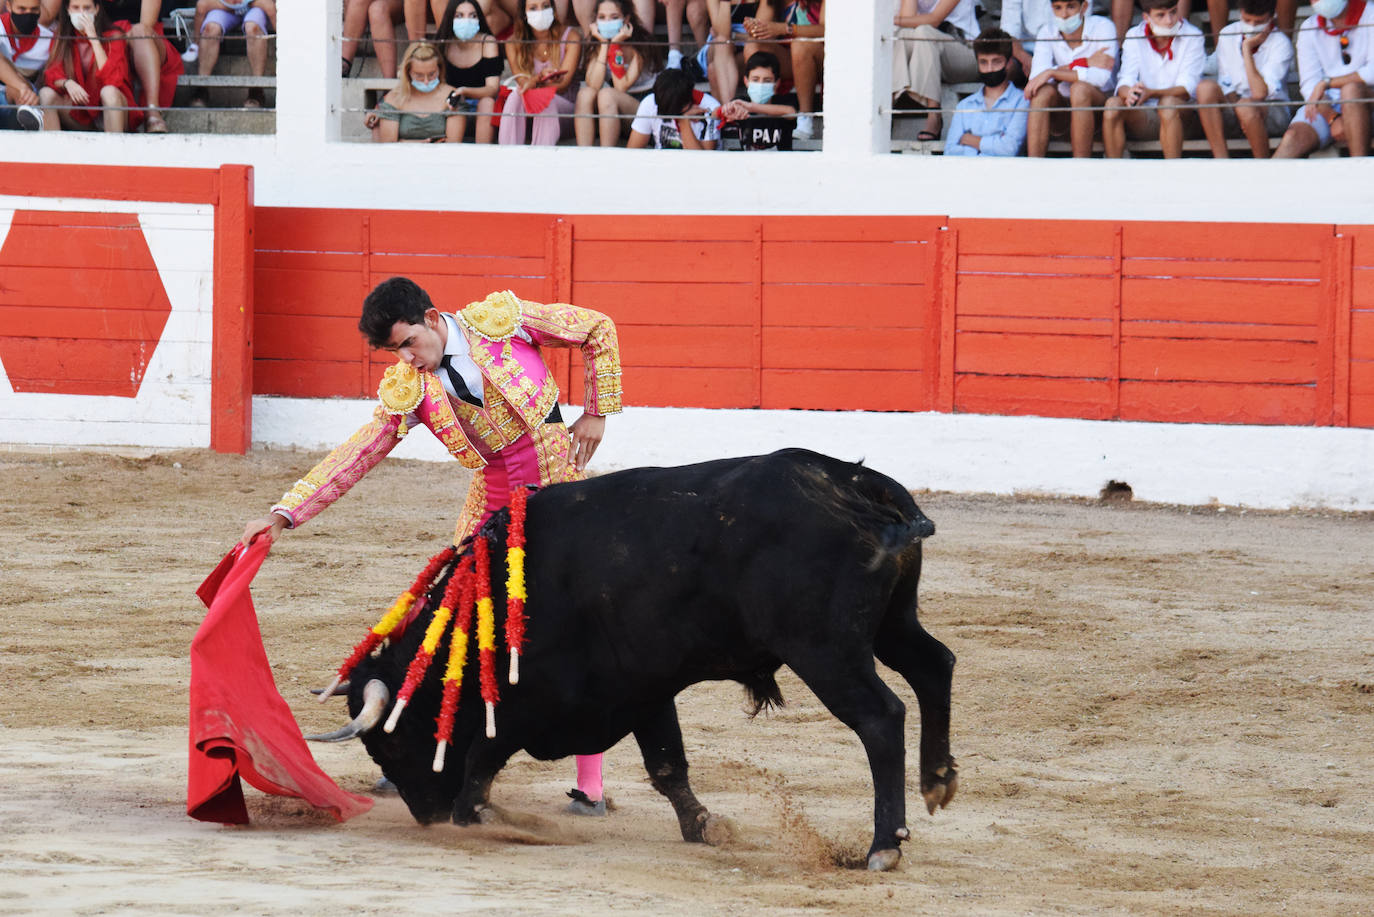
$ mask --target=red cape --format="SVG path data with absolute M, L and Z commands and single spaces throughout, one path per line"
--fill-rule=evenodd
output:
M 256 539 L 246 551 L 236 545 L 196 592 L 209 609 L 191 644 L 191 662 L 187 814 L 200 820 L 245 825 L 249 820 L 239 776 L 264 793 L 302 798 L 343 821 L 371 809 L 372 799 L 346 792 L 318 767 L 288 706 L 276 687 L 262 642 L 249 587 L 271 546 L 266 537 Z

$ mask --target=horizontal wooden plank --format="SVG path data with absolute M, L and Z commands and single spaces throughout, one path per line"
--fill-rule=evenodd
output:
M 0 338 L 5 371 L 15 392 L 47 392 L 134 397 L 157 345 L 135 340 L 77 340 L 42 337 L 6 337 Z
M 547 299 L 549 284 L 545 277 L 502 277 L 451 275 L 432 275 L 416 271 L 404 274 L 424 289 L 436 307 L 443 311 L 455 311 L 484 298 L 493 291 L 508 290 L 521 298 L 541 302 Z M 373 272 L 372 278 L 374 283 L 378 283 L 393 275 Z
M 950 228 L 958 230 L 960 262 L 966 253 L 987 255 L 1094 256 L 1111 258 L 1113 252 L 1116 223 L 1106 221 L 996 219 L 955 219 L 949 221 Z
M 840 242 L 774 241 L 763 243 L 763 279 L 765 283 L 900 284 L 930 282 L 933 269 L 934 246 L 909 242 Z
M 684 331 L 681 327 L 653 325 L 618 324 L 621 363 L 627 373 L 640 367 L 690 367 L 747 368 L 756 364 L 758 351 L 752 328 L 736 326 L 703 326 Z
M 254 352 L 256 357 L 279 360 L 295 359 L 333 361 L 360 361 L 367 345 L 358 330 L 356 317 L 260 314 L 254 318 Z
M 1125 420 L 1183 423 L 1226 423 L 1284 425 L 1308 425 L 1314 423 L 1316 412 L 1316 391 L 1314 386 L 1134 381 L 1122 381 L 1120 417 Z
M 1021 334 L 1086 335 L 1099 336 L 1112 334 L 1113 323 L 1107 318 L 1088 319 L 1000 316 L 958 315 L 956 319 L 956 332 L 992 332 Z
M 332 271 L 340 273 L 351 273 L 361 276 L 365 267 L 365 257 L 362 253 L 299 251 L 274 251 L 261 249 L 255 250 L 254 265 L 258 270 L 263 268 L 286 271 L 298 270 L 307 271 Z
M 323 361 L 294 358 L 284 360 L 263 358 L 259 356 L 253 362 L 253 394 L 308 398 L 329 397 L 361 398 L 375 396 L 375 384 L 365 389 L 361 383 L 362 373 L 359 361 Z M 359 426 L 368 418 L 360 417 Z
M 1093 276 L 1114 275 L 1115 261 L 1109 256 L 1087 256 L 1075 253 L 1067 255 L 1015 254 L 972 254 L 961 251 L 958 258 L 957 267 L 959 274 L 1005 274 L 1015 276 Z
M 349 209 L 270 207 L 254 207 L 254 243 L 258 252 L 283 251 L 346 253 L 361 254 L 363 250 L 363 218 L 368 215 L 367 211 Z
M 545 278 L 548 265 L 543 257 L 522 257 L 463 253 L 457 254 L 391 254 L 373 253 L 369 259 L 370 269 L 375 277 L 424 275 L 490 277 L 493 285 L 499 286 L 505 278 Z
M 749 369 L 642 367 L 626 375 L 626 403 L 641 406 L 668 407 L 740 408 L 758 407 L 754 402 L 755 374 Z M 574 402 L 581 403 L 580 373 L 574 369 Z
M 954 385 L 954 404 L 957 411 L 969 413 L 1110 419 L 1112 412 L 1111 384 L 1104 380 L 956 374 Z
M 930 409 L 925 399 L 928 387 L 921 372 L 891 372 L 868 370 L 815 370 L 765 369 L 762 375 L 762 408 L 779 410 L 792 409 L 892 411 L 921 411 Z
M 764 216 L 761 221 L 764 241 L 786 241 L 839 242 L 844 241 L 867 242 L 897 240 L 934 242 L 945 221 L 945 217 L 933 216 L 836 215 L 832 216 Z
M 1352 313 L 1351 320 L 1351 357 L 1356 360 L 1374 360 L 1374 311 L 1357 311 Z
M 1362 396 L 1352 396 L 1350 407 L 1350 427 L 1374 428 L 1374 395 Z
M 1374 360 L 1359 360 L 1351 362 L 1350 385 L 1352 395 L 1369 396 L 1374 396 Z
M 657 241 L 678 242 L 705 241 L 754 241 L 759 227 L 758 217 L 713 215 L 703 216 L 675 215 L 671 216 L 651 215 L 580 215 L 572 218 L 574 244 L 586 241 Z
M 815 328 L 769 327 L 763 330 L 762 364 L 764 368 L 835 370 L 865 369 L 870 370 L 920 370 L 927 336 L 921 331 L 906 329 L 884 329 L 880 333 L 868 328 Z
M 154 268 L 80 270 L 43 266 L 5 266 L 0 284 L 0 306 L 26 307 L 126 309 L 137 310 L 171 308 L 160 276 Z
M 363 274 L 359 272 L 266 268 L 259 263 L 254 272 L 254 314 L 343 316 L 355 319 L 360 315 L 362 300 L 368 291 L 363 288 Z
M 1311 325 L 1269 325 L 1244 322 L 1187 322 L 1130 320 L 1122 322 L 1122 338 L 1155 338 L 1272 340 L 1277 341 L 1312 342 L 1318 339 L 1318 329 Z
M 1238 260 L 1256 258 L 1280 260 L 1320 260 L 1322 248 L 1333 237 L 1333 226 L 1325 224 L 1226 223 L 1169 221 L 1165 222 L 1138 221 L 1123 223 L 1123 258 L 1160 258 Z
M 571 300 L 576 304 L 609 314 L 617 323 L 655 323 L 678 326 L 721 325 L 754 325 L 756 317 L 755 283 L 631 283 L 615 281 L 580 281 L 573 284 Z
M 1151 339 L 1123 339 L 1121 354 L 1121 377 L 1134 380 L 1228 382 L 1297 384 L 1316 383 L 1318 350 L 1314 343 L 1297 343 L 1284 341 Z
M 1244 279 L 1260 282 L 1271 280 L 1281 281 L 1304 280 L 1315 282 L 1320 280 L 1322 268 L 1320 260 L 1260 260 L 1149 258 L 1131 258 L 1123 260 L 1122 275 L 1128 277 Z
M 728 282 L 755 281 L 758 276 L 757 247 L 751 242 L 727 241 L 596 241 L 576 240 L 573 247 L 573 282 L 605 280 L 651 282 Z
M 81 308 L 77 304 L 63 307 L 13 306 L 0 305 L 0 336 L 21 338 L 38 337 L 65 340 L 114 340 L 159 342 L 169 314 L 168 309 L 127 309 Z
M 107 200 L 213 204 L 218 203 L 219 173 L 214 169 L 132 166 L 111 166 L 83 164 L 77 169 L 66 163 L 37 163 L 15 162 L 0 170 L 0 195 L 33 195 L 36 189 L 56 189 L 63 197 Z
M 1374 257 L 1370 259 L 1369 266 L 1356 266 L 1351 273 L 1352 303 L 1357 308 L 1374 309 Z
M 1115 277 L 1019 277 L 984 275 L 959 276 L 957 291 L 956 309 L 959 315 L 988 315 L 1049 318 L 1112 319 L 1117 289 Z
M 923 328 L 926 324 L 932 308 L 933 289 L 925 285 L 871 284 L 857 285 L 811 284 L 765 284 L 762 290 L 763 322 L 766 326 L 865 327 L 877 332 L 883 328 Z
M 1114 373 L 1111 338 L 1076 335 L 1016 334 L 965 332 L 956 334 L 954 362 L 956 372 L 1002 375 L 1016 375 L 1054 377 L 1107 378 Z
M 1319 313 L 1325 302 L 1321 285 L 1313 283 L 1252 282 L 1225 280 L 1123 278 L 1122 283 L 1122 318 L 1128 320 L 1148 320 L 1222 322 L 1252 322 L 1261 324 L 1316 325 Z
M 494 255 L 543 258 L 546 252 L 548 232 L 555 218 L 545 214 L 396 210 L 369 211 L 371 245 L 373 253 L 388 253 L 466 255 Z

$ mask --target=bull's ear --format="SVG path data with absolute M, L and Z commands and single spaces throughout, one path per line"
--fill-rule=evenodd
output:
M 306 740 L 332 742 L 345 741 L 359 736 L 374 728 L 381 719 L 390 699 L 390 691 L 386 684 L 379 679 L 372 679 L 365 685 L 363 707 L 350 723 L 335 732 L 306 736 Z

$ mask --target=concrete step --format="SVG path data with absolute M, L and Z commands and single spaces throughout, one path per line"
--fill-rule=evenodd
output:
M 163 109 L 163 115 L 171 132 L 178 133 L 247 134 L 271 134 L 275 132 L 276 113 L 270 109 L 227 111 L 213 111 L 191 108 Z

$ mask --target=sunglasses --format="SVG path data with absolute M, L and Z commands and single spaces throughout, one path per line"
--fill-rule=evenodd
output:
M 1343 34 L 1340 38 L 1341 54 L 1342 62 L 1345 66 L 1351 64 L 1351 54 L 1349 49 L 1350 41 L 1349 36 Z

